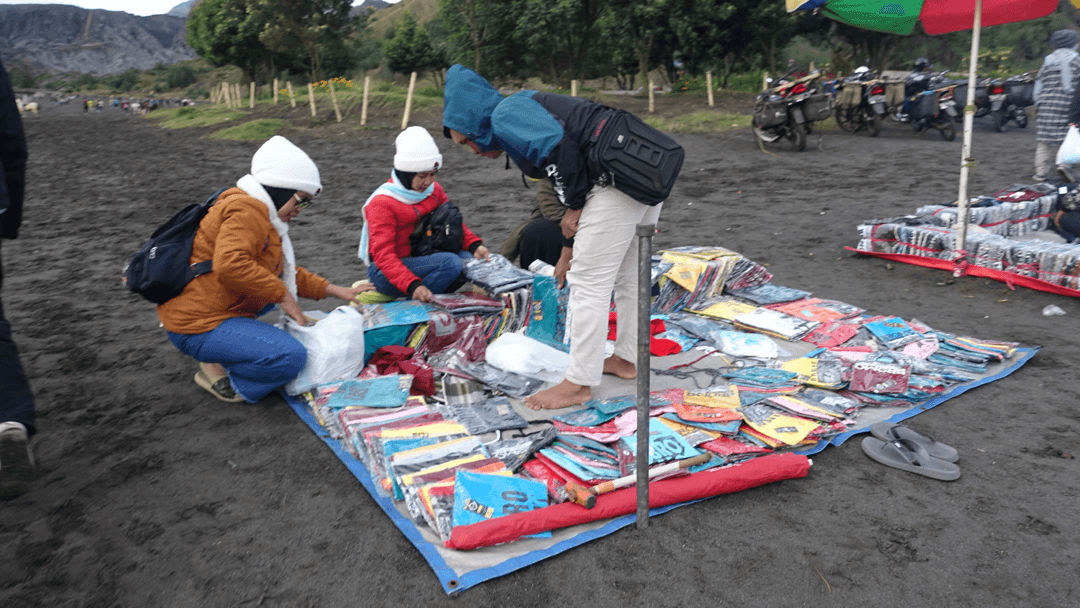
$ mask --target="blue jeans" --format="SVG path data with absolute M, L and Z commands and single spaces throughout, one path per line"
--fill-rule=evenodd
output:
M 414 274 L 421 279 L 422 284 L 435 294 L 444 293 L 460 278 L 463 270 L 463 262 L 473 259 L 473 255 L 466 251 L 459 251 L 458 253 L 440 252 L 425 256 L 402 258 L 402 263 Z M 379 293 L 399 297 L 406 295 L 396 288 L 376 266 L 373 262 L 368 269 L 368 277 Z
M 306 361 L 307 353 L 303 345 L 284 330 L 254 319 L 243 317 L 236 317 L 224 321 L 211 331 L 200 334 L 181 334 L 167 332 L 170 341 L 182 352 L 201 362 L 218 363 L 224 366 L 236 393 L 252 404 L 292 380 L 300 373 Z
M 10 325 L 4 317 L 2 303 L 0 301 L 0 422 L 17 422 L 26 426 L 29 436 L 36 432 L 34 401 L 25 373 L 20 361 L 16 346 L 12 338 Z M 0 262 L 0 286 L 2 286 L 3 278 L 2 262 Z

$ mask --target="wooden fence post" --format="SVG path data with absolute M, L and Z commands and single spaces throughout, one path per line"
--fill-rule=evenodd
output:
M 409 86 L 408 88 L 404 113 L 403 115 L 401 129 L 403 130 L 407 127 L 411 109 L 411 105 L 417 77 L 417 73 L 415 71 L 411 73 Z
M 255 100 L 255 96 L 256 86 L 254 81 L 249 82 L 249 108 L 254 110 Z
M 369 95 L 370 76 L 365 75 L 362 99 L 361 119 L 360 123 L 362 126 L 366 124 Z
M 764 91 L 768 89 L 768 83 L 769 77 L 767 72 L 763 73 L 762 87 L 762 91 Z
M 707 97 L 709 106 L 712 107 L 714 106 L 714 101 L 712 81 L 711 71 L 706 71 Z
M 316 118 L 317 113 L 316 110 L 316 105 L 314 95 L 314 89 L 312 83 L 309 82 L 307 85 L 309 98 L 310 108 L 312 118 Z
M 571 96 L 576 97 L 578 94 L 578 82 L 575 78 L 571 82 Z
M 240 83 L 234 83 L 234 91 L 235 95 L 234 97 L 237 108 L 242 107 L 242 98 L 243 100 L 242 94 L 241 87 Z
M 279 79 L 275 77 L 273 81 L 273 102 L 275 105 L 278 103 L 279 95 Z
M 226 108 L 232 108 L 232 101 L 230 93 L 230 84 L 226 82 L 222 82 L 222 94 Z
M 297 107 L 293 85 L 291 81 L 286 81 L 286 86 L 290 102 L 290 107 L 294 109 Z
M 654 103 L 654 86 L 653 81 L 650 77 L 648 80 L 648 108 L 649 113 L 653 113 L 655 108 Z
M 336 94 L 332 79 L 329 82 L 329 89 L 331 97 L 332 105 L 335 114 L 336 122 L 340 123 L 342 121 L 342 117 L 336 98 Z

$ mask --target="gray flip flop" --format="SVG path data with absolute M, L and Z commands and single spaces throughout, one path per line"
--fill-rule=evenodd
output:
M 886 442 L 874 437 L 865 437 L 862 442 L 862 449 L 871 459 L 892 467 L 944 481 L 950 481 L 958 479 L 961 471 L 957 465 L 929 456 L 926 450 L 917 445 L 901 440 Z
M 958 451 L 949 445 L 939 442 L 908 427 L 890 422 L 880 422 L 872 425 L 870 430 L 872 435 L 880 440 L 888 442 L 900 440 L 921 446 L 932 457 L 952 463 L 959 459 Z

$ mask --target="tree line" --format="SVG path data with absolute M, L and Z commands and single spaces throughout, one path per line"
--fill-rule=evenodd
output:
M 701 1 L 697 0 L 414 0 L 437 3 L 437 17 L 421 24 L 406 11 L 385 38 L 373 35 L 364 16 L 351 9 L 351 0 L 201 0 L 188 17 L 187 42 L 212 65 L 236 65 L 251 79 L 265 81 L 282 74 L 304 75 L 311 81 L 383 66 L 396 73 L 429 72 L 436 73 L 458 61 L 496 80 L 519 80 L 535 76 L 559 86 L 568 86 L 571 80 L 614 76 L 620 87 L 630 89 L 643 82 L 642 75 L 660 69 L 673 83 L 680 73 L 701 74 L 711 70 L 723 87 L 732 74 L 753 71 L 784 72 L 795 59 L 784 54 L 796 39 L 818 51 L 821 63 L 836 71 L 849 72 L 860 64 L 877 69 L 904 69 L 918 56 L 927 56 L 941 69 L 962 69 L 970 42 L 970 32 L 931 37 L 921 34 L 904 37 L 860 30 L 813 14 L 788 14 L 780 0 Z M 1045 19 L 984 29 L 982 42 L 984 70 L 1019 71 L 1035 68 L 1049 50 L 1047 41 L 1052 30 L 1072 26 L 1072 10 L 1065 1 L 1057 13 Z

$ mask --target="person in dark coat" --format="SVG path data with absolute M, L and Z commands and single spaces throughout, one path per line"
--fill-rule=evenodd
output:
M 609 120 L 617 117 L 620 111 L 588 100 L 532 90 L 521 91 L 504 98 L 484 77 L 459 64 L 447 70 L 443 117 L 444 135 L 479 155 L 495 159 L 505 152 L 528 178 L 547 179 L 560 203 L 567 208 L 559 222 L 563 237 L 574 239 L 567 280 L 570 286 L 569 305 L 570 361 L 563 382 L 526 398 L 526 406 L 535 409 L 561 409 L 591 400 L 591 388 L 600 384 L 604 373 L 627 379 L 636 377 L 637 325 L 637 254 L 632 245 L 638 225 L 656 225 L 663 202 L 651 206 L 615 188 L 612 175 L 589 156 Z M 605 346 L 613 291 L 617 317 L 617 336 L 613 355 L 606 357 Z
M 518 259 L 521 268 L 529 268 L 534 261 L 539 260 L 555 267 L 555 275 L 559 280 L 560 286 L 564 281 L 572 253 L 573 239 L 567 239 L 562 235 L 560 223 L 567 209 L 559 201 L 550 183 L 546 180 L 539 180 L 535 206 L 528 220 L 519 225 L 507 238 L 500 250 L 500 254 L 510 260 Z
M 24 492 L 34 473 L 34 461 L 28 438 L 36 432 L 34 400 L 13 339 L 10 325 L 4 316 L 2 301 L 0 299 L 0 498 L 11 498 Z M 23 129 L 10 79 L 0 61 L 0 239 L 16 239 L 21 222 L 25 181 L 25 171 L 28 153 Z M 0 259 L 0 288 L 3 283 L 2 257 Z

